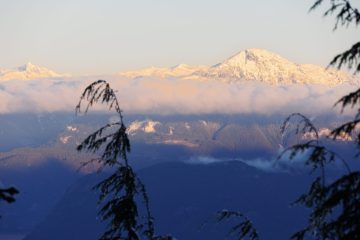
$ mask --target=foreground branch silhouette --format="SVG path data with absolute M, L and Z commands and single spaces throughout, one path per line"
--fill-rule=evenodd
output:
M 311 210 L 308 220 L 308 225 L 293 235 L 291 239 L 309 239 L 309 237 L 316 239 L 360 239 L 360 172 L 351 170 L 347 162 L 336 153 L 327 148 L 324 143 L 320 140 L 317 128 L 313 125 L 309 119 L 298 113 L 289 116 L 284 122 L 281 129 L 283 134 L 288 129 L 292 120 L 297 119 L 301 119 L 295 124 L 297 133 L 301 134 L 312 132 L 316 139 L 297 144 L 285 150 L 278 158 L 289 156 L 290 161 L 300 155 L 300 157 L 305 155 L 305 165 L 311 166 L 311 173 L 316 175 L 315 179 L 310 185 L 308 192 L 301 195 L 294 203 L 302 205 Z M 327 179 L 326 171 L 328 166 L 336 161 L 340 161 L 343 165 L 346 173 L 334 180 Z M 333 130 L 331 134 L 331 139 L 334 140 L 352 132 L 342 132 L 341 127 Z
M 239 239 L 259 240 L 260 239 L 258 233 L 250 219 L 242 213 L 237 211 L 228 211 L 230 210 L 223 209 L 217 213 L 217 222 L 224 222 L 225 220 L 234 219 L 238 219 L 239 221 L 238 223 L 231 227 L 231 228 L 228 233 L 228 238 L 232 235 Z
M 340 26 L 347 27 L 353 23 L 357 27 L 360 23 L 360 13 L 358 9 L 354 7 L 350 0 L 316 0 L 312 6 L 311 5 L 310 11 L 314 11 L 321 5 L 325 2 L 329 2 L 330 5 L 323 15 L 325 17 L 331 15 L 335 15 L 335 20 L 334 31 Z M 341 53 L 336 55 L 332 60 L 329 65 L 331 66 L 335 66 L 340 69 L 341 67 L 346 66 L 350 69 L 355 69 L 354 73 L 360 71 L 360 42 L 356 42 L 348 49 Z
M 8 202 L 6 203 L 11 203 L 15 202 L 15 195 L 19 194 L 19 192 L 16 188 L 12 187 L 8 188 L 0 188 L 0 202 L 3 201 Z M 1 215 L 0 217 L 1 219 Z
M 96 103 L 106 104 L 110 110 L 115 110 L 119 118 L 118 122 L 107 124 L 86 137 L 77 148 L 78 151 L 86 151 L 94 153 L 102 152 L 98 158 L 90 160 L 84 164 L 91 163 L 95 161 L 100 165 L 100 170 L 106 168 L 112 171 L 111 175 L 97 184 L 94 188 L 100 192 L 99 201 L 101 208 L 99 212 L 101 219 L 107 223 L 107 229 L 100 238 L 102 240 L 118 240 L 122 239 L 133 240 L 147 239 L 152 240 L 172 240 L 171 236 L 156 236 L 154 228 L 153 218 L 150 211 L 149 200 L 145 187 L 129 163 L 128 154 L 130 151 L 130 142 L 126 131 L 126 127 L 123 120 L 123 116 L 115 92 L 105 80 L 98 80 L 89 85 L 84 91 L 76 108 L 76 113 L 80 113 L 85 100 L 85 114 Z M 138 203 L 143 202 L 145 211 L 144 216 L 140 216 Z
M 318 130 L 308 118 L 298 113 L 289 116 L 284 122 L 281 128 L 281 132 L 284 133 L 292 120 L 296 119 L 300 119 L 296 125 L 296 133 L 313 133 L 316 139 L 295 145 L 285 150 L 280 156 L 280 158 L 288 154 L 290 160 L 302 154 L 306 155 L 305 164 L 311 167 L 311 173 L 316 175 L 315 179 L 311 184 L 308 192 L 303 194 L 297 199 L 295 203 L 305 206 L 311 210 L 308 220 L 307 226 L 294 234 L 291 239 L 346 239 L 353 240 L 360 239 L 360 172 L 358 169 L 354 170 L 350 168 L 347 161 L 327 147 L 319 138 Z M 329 139 L 334 141 L 345 136 L 350 136 L 355 138 L 355 143 L 358 148 L 360 147 L 360 132 L 355 130 L 360 122 L 360 89 L 359 89 L 341 98 L 334 105 L 341 105 L 341 113 L 346 107 L 355 108 L 357 110 L 353 120 L 344 123 L 332 130 Z M 334 28 L 335 31 L 339 25 L 347 27 L 353 22 L 357 26 L 360 22 L 360 14 L 357 8 L 354 8 L 349 0 L 328 0 L 330 4 L 329 8 L 325 11 L 324 16 L 335 14 L 336 22 Z M 335 66 L 339 69 L 345 65 L 350 69 L 355 69 L 354 74 L 360 71 L 360 42 L 357 42 L 349 49 L 335 56 L 328 66 Z M 327 178 L 326 170 L 329 165 L 336 161 L 340 161 L 343 165 L 346 172 L 335 180 Z M 322 0 L 317 0 L 310 9 L 311 12 L 316 9 L 322 4 L 328 1 Z M 360 155 L 360 150 L 354 156 L 358 158 Z

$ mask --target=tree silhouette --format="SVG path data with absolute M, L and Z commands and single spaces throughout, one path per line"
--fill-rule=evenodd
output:
M 172 236 L 158 236 L 155 234 L 153 218 L 150 211 L 149 200 L 145 187 L 129 163 L 128 154 L 130 151 L 130 142 L 126 130 L 121 109 L 117 98 L 115 92 L 105 80 L 98 80 L 89 85 L 84 91 L 76 108 L 76 113 L 80 113 L 83 101 L 87 101 L 85 109 L 85 114 L 96 103 L 108 104 L 109 110 L 115 110 L 119 118 L 118 122 L 107 124 L 94 132 L 84 139 L 77 147 L 77 151 L 88 151 L 94 153 L 102 152 L 99 157 L 88 161 L 84 165 L 94 162 L 100 163 L 100 171 L 105 168 L 112 170 L 112 174 L 98 184 L 93 188 L 100 191 L 99 202 L 102 205 L 98 215 L 108 223 L 107 228 L 100 238 L 102 240 L 118 240 L 122 239 L 133 240 L 138 240 L 144 238 L 151 240 L 171 240 Z M 144 216 L 139 215 L 138 201 L 142 201 L 145 212 Z
M 304 239 L 308 236 L 312 236 L 316 239 L 360 239 L 360 172 L 351 170 L 346 161 L 337 154 L 326 147 L 324 143 L 320 140 L 317 128 L 313 125 L 309 119 L 298 113 L 296 113 L 289 116 L 284 122 L 281 128 L 283 133 L 287 130 L 290 125 L 289 123 L 295 119 L 299 121 L 295 124 L 297 133 L 306 133 L 313 132 L 316 139 L 297 144 L 285 150 L 280 156 L 280 158 L 289 154 L 289 158 L 292 159 L 302 154 L 306 156 L 305 164 L 312 168 L 311 173 L 317 175 L 315 179 L 311 184 L 308 192 L 303 194 L 294 203 L 303 205 L 311 210 L 307 226 L 293 235 L 291 239 Z M 326 171 L 329 164 L 337 160 L 343 163 L 346 173 L 337 179 L 330 181 L 327 177 Z M 344 136 L 342 131 L 338 133 L 338 127 L 332 131 L 331 139 L 334 140 L 339 137 Z
M 315 179 L 311 184 L 309 190 L 298 198 L 295 203 L 303 205 L 311 210 L 309 217 L 307 226 L 293 235 L 291 239 L 307 239 L 310 237 L 316 239 L 347 239 L 351 240 L 360 239 L 360 171 L 351 169 L 347 163 L 347 161 L 334 152 L 329 149 L 319 138 L 318 130 L 308 118 L 299 113 L 296 113 L 289 116 L 282 125 L 281 130 L 283 133 L 289 127 L 292 120 L 297 119 L 296 128 L 296 133 L 306 133 L 311 132 L 316 139 L 297 144 L 285 150 L 280 157 L 284 157 L 288 152 L 290 160 L 301 154 L 306 154 L 305 164 L 310 166 L 312 169 L 311 173 L 317 175 Z M 346 107 L 358 108 L 353 120 L 344 123 L 331 131 L 329 139 L 334 141 L 345 136 L 350 136 L 355 137 L 355 143 L 359 150 L 360 144 L 360 132 L 356 132 L 356 128 L 360 122 L 360 89 L 359 89 L 341 98 L 335 105 L 341 105 L 341 113 Z M 339 25 L 348 27 L 351 23 L 360 24 L 360 15 L 358 9 L 354 8 L 348 0 L 329 0 L 331 6 L 325 11 L 324 16 L 336 14 L 336 22 L 334 28 L 335 31 Z M 354 74 L 360 71 L 360 65 L 359 61 L 360 53 L 360 42 L 354 44 L 351 48 L 342 53 L 336 55 L 329 65 L 339 68 L 346 66 L 350 69 L 355 68 Z M 346 171 L 343 175 L 334 180 L 327 179 L 326 170 L 329 164 L 339 160 L 343 164 Z M 325 0 L 317 0 L 309 10 L 312 11 L 322 4 Z M 355 154 L 355 158 L 360 156 L 360 150 Z
M 322 4 L 329 1 L 330 5 L 324 13 L 324 17 L 335 14 L 335 19 L 336 21 L 334 27 L 334 31 L 340 26 L 348 27 L 353 23 L 357 27 L 360 23 L 360 13 L 358 9 L 354 7 L 349 0 L 316 0 L 309 10 L 312 11 L 316 9 Z M 357 42 L 347 50 L 341 53 L 336 55 L 330 63 L 329 65 L 335 66 L 339 68 L 346 66 L 350 69 L 355 69 L 355 73 L 360 71 L 360 61 L 359 63 L 360 55 L 360 42 Z
M 19 193 L 19 192 L 16 188 L 12 187 L 8 188 L 6 188 L 0 189 L 0 200 L 2 200 L 8 203 L 12 203 L 15 202 L 15 195 Z
M 0 202 L 3 201 L 8 202 L 6 203 L 11 203 L 15 202 L 15 195 L 19 193 L 19 192 L 16 188 L 12 187 L 8 188 L 0 188 Z M 0 217 L 1 219 L 1 214 Z
M 258 240 L 260 239 L 257 231 L 254 227 L 253 224 L 249 218 L 242 213 L 237 211 L 231 211 L 224 209 L 217 213 L 217 222 L 224 222 L 225 220 L 234 219 L 239 219 L 240 221 L 236 225 L 232 226 L 228 233 L 228 236 L 233 235 L 237 238 L 241 240 L 247 239 L 252 240 Z

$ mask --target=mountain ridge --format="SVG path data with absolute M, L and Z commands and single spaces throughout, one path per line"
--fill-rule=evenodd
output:
M 24 65 L 17 67 L 19 68 L 13 69 L 0 69 L 0 81 L 17 80 L 32 80 L 46 78 L 54 78 L 69 77 L 69 75 L 65 74 L 60 74 L 56 72 L 45 67 L 36 65 L 31 63 L 32 62 L 29 62 Z
M 317 65 L 307 64 L 300 64 L 294 63 L 284 58 L 279 55 L 263 49 L 252 48 L 241 51 L 220 63 L 210 66 L 193 66 L 182 64 L 168 68 L 164 68 L 153 67 L 132 71 L 118 72 L 117 76 L 130 78 L 153 77 L 159 77 L 164 78 L 175 77 L 187 80 L 203 80 L 201 81 L 218 80 L 227 82 L 258 81 L 273 85 L 280 84 L 310 84 L 335 85 L 341 84 L 349 81 L 351 77 L 344 72 L 333 69 L 326 69 Z
M 181 64 L 171 67 L 152 67 L 136 70 L 119 72 L 111 75 L 117 77 L 132 79 L 145 78 L 151 78 L 170 79 L 174 78 L 182 80 L 213 81 L 219 81 L 228 83 L 256 81 L 272 85 L 307 84 L 316 84 L 332 86 L 352 81 L 357 79 L 344 72 L 334 69 L 328 69 L 312 64 L 299 64 L 288 60 L 275 53 L 263 49 L 253 48 L 243 50 L 219 63 L 211 66 Z M 44 67 L 35 65 L 30 62 L 15 69 L 0 69 L 0 81 L 17 80 L 31 80 L 47 78 L 60 78 L 71 77 L 66 74 L 61 74 Z

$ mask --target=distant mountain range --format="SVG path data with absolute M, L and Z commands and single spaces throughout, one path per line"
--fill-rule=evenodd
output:
M 168 160 L 179 161 L 198 155 L 223 157 L 228 158 L 235 157 L 252 158 L 276 155 L 283 139 L 280 134 L 278 125 L 270 122 L 262 123 L 253 118 L 253 123 L 246 122 L 250 119 L 236 118 L 230 119 L 224 115 L 211 120 L 199 116 L 180 119 L 155 118 L 156 120 L 145 119 L 141 120 L 133 120 L 129 122 L 128 131 L 132 146 L 132 152 L 131 156 L 135 164 L 146 165 Z M 52 127 L 49 119 L 43 119 L 44 123 L 37 126 L 40 130 L 43 126 L 47 126 L 47 131 L 52 132 L 52 138 L 33 147 L 24 147 L 14 146 L 13 150 L 6 152 L 0 152 L 0 169 L 31 167 L 44 164 L 49 159 L 56 159 L 76 169 L 85 161 L 95 157 L 93 155 L 77 152 L 76 147 L 96 126 L 100 126 L 100 121 L 96 123 L 92 121 L 85 123 L 75 121 L 64 126 L 60 126 L 55 122 Z M 16 136 L 12 136 L 16 145 L 16 139 L 23 139 L 21 130 Z M 35 131 L 34 135 L 44 134 L 39 131 Z M 28 123 L 33 128 L 37 125 L 33 123 Z M 0 140 L 5 138 L 0 132 Z M 172 155 L 164 154 L 164 152 L 172 152 Z M 89 171 L 93 171 L 90 167 Z
M 325 69 L 319 66 L 308 64 L 296 64 L 274 53 L 261 49 L 247 49 L 240 52 L 220 63 L 213 66 L 191 66 L 186 64 L 182 64 L 169 68 L 152 67 L 134 71 L 127 71 L 114 74 L 112 76 L 123 78 L 178 78 L 186 80 L 200 80 L 205 81 L 214 80 L 218 80 L 226 82 L 236 82 L 244 80 L 249 81 L 259 81 L 265 83 L 274 85 L 279 84 L 314 84 L 337 85 L 349 81 L 352 77 L 343 72 L 332 69 Z M 16 69 L 0 69 L 0 81 L 13 80 L 29 80 L 45 78 L 65 78 L 70 76 L 66 74 L 60 74 L 46 68 L 27 63 L 27 64 Z
M 296 64 L 274 53 L 261 49 L 248 49 L 238 53 L 222 62 L 211 67 L 205 66 L 191 66 L 183 64 L 170 68 L 159 68 L 153 67 L 135 71 L 121 72 L 116 75 L 132 78 L 147 77 L 158 77 L 162 78 L 173 77 L 187 79 L 209 80 L 214 79 L 227 82 L 240 81 L 238 80 L 258 81 L 270 84 L 319 84 L 334 85 L 343 83 L 349 80 L 350 77 L 345 73 L 332 69 L 325 69 L 319 66 L 308 64 Z
M 193 157 L 210 157 L 223 160 L 234 159 L 243 159 L 248 160 L 265 159 L 270 160 L 276 157 L 283 148 L 302 140 L 310 140 L 315 137 L 310 134 L 296 135 L 292 132 L 280 134 L 280 124 L 286 116 L 233 116 L 225 115 L 205 116 L 177 116 L 171 117 L 153 116 L 153 120 L 139 116 L 127 116 L 128 121 L 128 132 L 132 147 L 130 158 L 136 166 L 147 166 L 159 162 L 170 161 L 181 161 L 188 160 Z M 66 165 L 76 169 L 80 167 L 82 163 L 95 157 L 88 153 L 80 153 L 76 151 L 76 146 L 90 133 L 107 121 L 113 121 L 114 116 L 108 115 L 87 118 L 71 119 L 70 115 L 49 114 L 39 118 L 22 116 L 4 119 L 0 122 L 9 132 L 0 132 L 0 141 L 7 139 L 7 145 L 0 145 L 0 169 L 14 169 L 40 166 L 52 159 L 56 159 Z M 320 137 L 324 139 L 331 130 L 327 129 L 337 120 L 328 118 L 316 121 L 320 126 Z M 346 136 L 338 140 L 338 144 L 352 142 L 351 136 Z M 91 172 L 96 169 L 96 165 L 90 165 L 81 170 Z M 14 122 L 17 127 L 18 131 L 12 131 Z M 26 123 L 21 119 L 28 119 Z M 32 129 L 31 133 L 25 129 Z

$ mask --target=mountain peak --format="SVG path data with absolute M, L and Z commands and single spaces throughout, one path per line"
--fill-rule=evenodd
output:
M 27 72 L 32 71 L 36 70 L 35 71 L 40 69 L 44 67 L 42 67 L 32 64 L 33 63 L 29 62 L 17 68 L 18 70 L 23 72 L 25 71 Z
M 322 67 L 308 64 L 304 65 L 294 63 L 284 58 L 279 55 L 263 49 L 252 48 L 241 51 L 222 62 L 213 66 L 208 73 L 204 73 L 205 76 L 229 81 L 236 81 L 240 79 L 245 80 L 252 80 L 264 82 L 270 84 L 289 84 L 293 83 L 310 84 L 319 84 L 334 85 L 348 81 L 348 77 L 346 74 L 336 70 L 327 70 Z
M 230 59 L 236 57 L 244 56 L 252 58 L 253 57 L 257 58 L 258 57 L 264 57 L 271 58 L 275 56 L 275 57 L 279 57 L 282 58 L 279 55 L 268 50 L 259 48 L 248 48 L 250 49 L 245 49 L 240 51 L 234 55 L 227 59 Z
M 248 67 L 251 65 L 273 65 L 274 63 L 278 65 L 284 65 L 295 64 L 284 58 L 279 55 L 264 49 L 252 48 L 249 49 L 245 49 L 230 57 L 221 63 L 215 65 L 214 67 L 220 67 L 218 66 L 227 67 L 242 67 L 240 68 Z
M 51 70 L 46 68 L 47 67 L 38 66 L 30 62 L 26 63 L 26 64 L 19 67 L 15 69 L 11 69 L 3 70 L 0 73 L 0 81 L 13 80 L 30 80 L 44 78 L 66 77 L 68 75 L 59 74 Z

